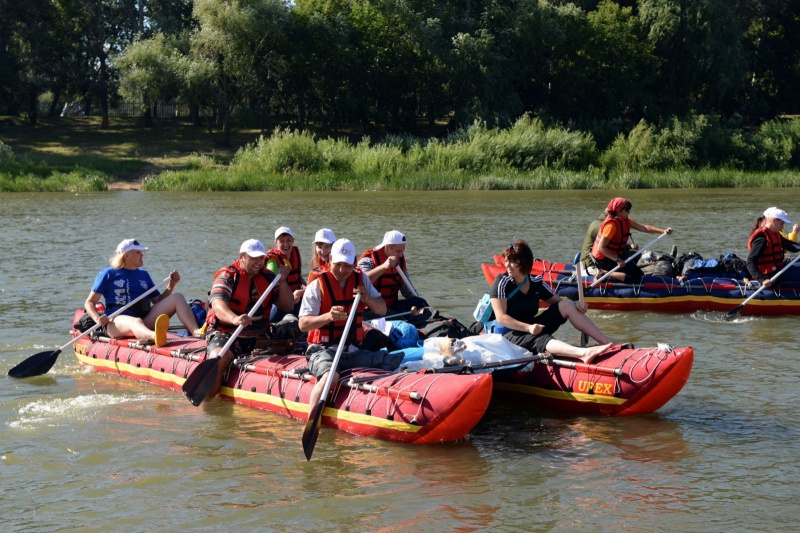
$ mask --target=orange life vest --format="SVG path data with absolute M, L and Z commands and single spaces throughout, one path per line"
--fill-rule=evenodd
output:
M 780 234 L 772 231 L 763 226 L 752 233 L 748 242 L 748 250 L 752 249 L 752 243 L 755 238 L 760 235 L 764 235 L 766 241 L 766 245 L 763 251 L 757 260 L 758 270 L 765 275 L 769 275 L 774 273 L 784 266 L 784 251 Z
M 384 272 L 378 279 L 372 282 L 375 287 L 380 293 L 386 303 L 387 309 L 392 307 L 398 299 L 398 294 L 403 285 L 403 281 L 397 270 L 398 267 L 403 269 L 407 273 L 405 258 L 399 256 L 397 266 Z M 360 259 L 370 257 L 374 263 L 374 267 L 378 267 L 386 261 L 388 257 L 383 248 L 366 250 Z
M 270 271 L 263 269 L 251 280 L 235 260 L 231 265 L 219 269 L 215 274 L 214 279 L 223 274 L 229 274 L 233 279 L 233 288 L 230 300 L 228 304 L 231 310 L 238 315 L 247 314 L 274 279 L 275 275 Z M 253 315 L 254 323 L 264 320 L 264 327 L 255 331 L 246 329 L 242 331 L 241 336 L 255 335 L 269 331 L 270 326 L 269 317 L 271 305 L 277 300 L 277 286 L 263 303 L 261 308 Z M 209 306 L 206 322 L 209 326 L 224 333 L 232 333 L 238 327 L 231 324 L 226 323 L 217 318 L 213 310 L 213 306 Z
M 617 230 L 613 239 L 608 243 L 607 247 L 619 256 L 628 249 L 628 240 L 631 234 L 630 227 L 630 219 L 617 217 L 607 217 L 601 224 L 591 252 L 592 256 L 598 259 L 603 259 L 607 257 L 600 252 L 600 242 L 603 236 L 603 230 L 607 225 L 612 224 L 617 225 Z
M 318 279 L 321 295 L 320 315 L 329 312 L 333 306 L 343 306 L 348 316 L 355 298 L 353 291 L 359 287 L 362 274 L 359 269 L 355 269 L 342 288 L 331 271 L 319 273 Z M 320 329 L 310 330 L 308 337 L 308 344 L 314 344 L 333 345 L 338 344 L 342 336 L 347 319 L 328 323 Z M 356 345 L 360 345 L 364 337 L 364 333 L 362 325 L 362 315 L 367 306 L 361 301 L 350 329 L 347 342 Z
M 312 281 L 318 278 L 321 273 L 325 272 L 330 271 L 330 264 L 326 263 L 321 263 L 320 265 L 309 272 L 309 276 L 307 281 L 307 285 L 310 285 Z
M 287 277 L 287 283 L 292 291 L 299 290 L 302 286 L 302 282 L 301 273 L 302 263 L 299 250 L 297 246 L 292 246 L 289 259 L 286 257 L 281 250 L 276 248 L 270 249 L 267 253 L 267 261 L 274 259 L 279 263 L 289 267 L 290 271 Z

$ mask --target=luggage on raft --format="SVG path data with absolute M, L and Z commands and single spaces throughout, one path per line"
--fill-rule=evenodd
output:
M 711 273 L 695 267 L 699 254 L 693 254 L 692 262 L 685 279 L 665 276 L 645 275 L 640 284 L 629 284 L 607 279 L 594 287 L 590 287 L 595 278 L 584 274 L 583 281 L 585 300 L 595 310 L 638 311 L 653 311 L 679 313 L 689 313 L 697 311 L 714 311 L 727 312 L 739 305 L 759 288 L 759 284 L 739 274 L 732 273 L 727 270 L 737 268 L 742 260 L 733 254 L 725 254 L 718 261 L 726 271 L 722 273 Z M 800 266 L 792 266 L 782 277 L 777 289 L 764 289 L 741 310 L 741 315 L 800 315 Z M 542 277 L 552 290 L 561 297 L 577 300 L 577 288 L 574 265 L 535 259 L 531 273 Z M 502 256 L 494 255 L 495 264 L 483 263 L 482 268 L 486 280 L 490 285 L 497 276 L 506 270 L 502 265 Z M 679 254 L 676 263 L 682 259 Z

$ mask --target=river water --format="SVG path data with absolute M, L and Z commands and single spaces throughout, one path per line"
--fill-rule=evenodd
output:
M 277 226 L 290 225 L 307 262 L 314 231 L 324 226 L 353 241 L 359 251 L 379 243 L 385 230 L 397 229 L 407 233 L 409 270 L 416 287 L 431 304 L 466 323 L 486 285 L 479 266 L 515 238 L 526 238 L 538 257 L 565 262 L 572 259 L 587 227 L 615 193 L 607 191 L 551 192 L 331 193 L 320 194 L 254 193 L 206 194 L 122 192 L 83 194 L 0 194 L 0 477 L 0 519 L 5 531 L 253 530 L 258 531 L 526 531 L 640 530 L 659 531 L 794 531 L 800 511 L 800 428 L 796 317 L 749 318 L 723 323 L 688 315 L 590 311 L 590 315 L 611 338 L 650 347 L 659 342 L 696 348 L 694 370 L 683 391 L 654 415 L 626 418 L 565 416 L 522 405 L 494 404 L 466 442 L 421 446 L 390 443 L 323 428 L 311 462 L 305 460 L 301 446 L 302 422 L 216 400 L 194 409 L 179 392 L 85 370 L 67 348 L 49 375 L 14 381 L 5 372 L 29 355 L 67 343 L 70 319 L 119 241 L 133 236 L 149 247 L 144 264 L 157 282 L 177 267 L 183 279 L 177 288 L 188 298 L 203 298 L 216 269 L 233 259 L 242 240 L 255 237 L 270 242 Z M 733 251 L 744 257 L 751 221 L 768 206 L 777 205 L 800 221 L 800 190 L 774 190 L 630 191 L 634 220 L 676 230 L 658 249 L 700 252 L 706 258 Z M 560 339 L 578 343 L 578 333 L 566 325 L 559 333 Z M 654 236 L 635 235 L 641 245 Z

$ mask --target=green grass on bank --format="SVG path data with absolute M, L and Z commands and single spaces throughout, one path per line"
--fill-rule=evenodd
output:
M 355 144 L 345 139 L 318 138 L 309 132 L 276 129 L 269 135 L 258 136 L 255 131 L 235 132 L 233 148 L 218 151 L 213 138 L 205 130 L 170 120 L 159 121 L 154 128 L 142 128 L 134 119 L 113 119 L 111 130 L 101 131 L 95 118 L 79 117 L 54 119 L 32 127 L 0 120 L 0 191 L 106 190 L 113 181 L 142 182 L 143 190 L 219 191 L 452 190 L 601 189 L 751 187 L 800 187 L 800 120 L 770 121 L 753 134 L 706 117 L 696 117 L 683 122 L 676 120 L 660 130 L 643 122 L 604 150 L 599 150 L 590 134 L 557 126 L 546 127 L 540 120 L 526 116 L 507 129 L 488 129 L 480 123 L 456 131 L 441 139 L 422 139 L 407 135 L 392 135 L 373 141 L 367 136 Z
M 153 128 L 144 128 L 138 118 L 112 118 L 110 129 L 100 130 L 100 117 L 72 117 L 40 118 L 38 125 L 31 125 L 10 117 L 0 117 L 0 191 L 14 192 L 27 191 L 68 191 L 107 190 L 112 183 L 137 184 L 146 176 L 169 170 L 190 169 L 197 168 L 197 154 L 206 154 L 203 158 L 221 165 L 227 164 L 240 147 L 256 139 L 260 132 L 256 130 L 238 130 L 233 132 L 231 147 L 219 145 L 220 134 L 210 135 L 206 129 L 171 119 L 155 119 Z

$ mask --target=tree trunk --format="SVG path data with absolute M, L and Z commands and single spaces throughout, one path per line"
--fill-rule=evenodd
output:
M 150 129 L 153 125 L 151 110 L 151 106 L 145 103 L 143 114 L 143 118 L 144 126 Z
M 109 129 L 109 110 L 108 87 L 108 76 L 107 57 L 105 53 L 101 53 L 100 56 L 100 94 L 101 120 L 100 129 Z
M 30 124 L 35 125 L 37 122 L 38 108 L 38 90 L 36 86 L 30 85 L 28 92 L 28 100 L 29 122 Z
M 55 117 L 58 112 L 58 103 L 60 96 L 60 89 L 56 89 L 53 93 L 53 98 L 51 102 L 50 106 L 48 110 L 48 117 Z
M 189 118 L 192 124 L 196 126 L 202 126 L 200 118 L 200 108 L 198 104 L 193 104 L 189 106 Z

